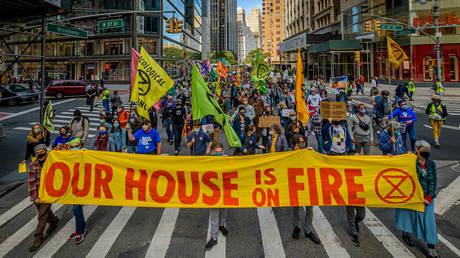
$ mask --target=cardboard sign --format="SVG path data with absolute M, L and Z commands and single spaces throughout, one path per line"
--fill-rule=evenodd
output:
M 344 102 L 330 102 L 322 101 L 320 104 L 320 114 L 322 118 L 327 119 L 330 117 L 334 120 L 346 120 L 347 115 L 346 108 L 346 103 Z
M 267 128 L 271 126 L 272 124 L 276 124 L 281 125 L 280 121 L 280 117 L 278 116 L 273 116 L 269 117 L 260 117 L 259 120 L 259 125 L 258 123 L 259 128 Z
M 289 117 L 290 113 L 291 113 L 292 109 L 282 109 L 282 115 L 280 116 L 285 117 Z
M 208 124 L 206 125 L 202 125 L 202 130 L 207 134 L 213 133 L 214 131 L 213 124 Z

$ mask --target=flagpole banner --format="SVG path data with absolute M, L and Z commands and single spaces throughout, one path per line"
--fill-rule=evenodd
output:
M 134 49 L 132 49 L 131 60 L 131 83 L 130 87 L 131 91 L 130 101 L 132 102 L 136 102 L 138 98 L 137 92 L 137 88 L 135 89 L 134 90 L 134 85 L 137 69 L 139 57 L 139 53 Z
M 41 172 L 39 195 L 41 202 L 67 204 L 118 206 L 197 208 L 224 208 L 304 206 L 328 206 L 345 205 L 394 208 L 406 208 L 420 211 L 424 210 L 423 190 L 418 180 L 415 166 L 416 156 L 412 154 L 393 156 L 327 156 L 306 149 L 294 151 L 246 156 L 223 157 L 219 156 L 157 156 L 109 152 L 77 150 L 51 151 L 48 155 Z
M 398 68 L 402 62 L 409 59 L 401 47 L 392 39 L 388 36 L 387 37 L 387 48 L 389 60 L 391 63 L 395 64 L 395 68 Z
M 173 86 L 174 82 L 155 60 L 148 54 L 146 50 L 142 47 L 140 52 L 134 84 L 131 101 L 137 102 L 137 110 L 138 114 L 147 119 L 150 119 L 149 116 L 148 110 L 157 103 L 164 94 Z M 137 98 L 133 99 L 134 91 Z
M 216 69 L 216 73 L 221 76 L 225 78 L 227 77 L 227 73 L 228 69 L 222 62 L 223 61 L 219 61 L 219 62 Z
M 43 128 L 47 130 L 48 132 L 53 133 L 55 132 L 55 128 L 54 115 L 55 115 L 54 110 L 53 110 L 51 101 L 49 101 L 47 106 L 44 112 L 43 127 Z
M 304 92 L 301 86 L 305 84 L 303 72 L 303 62 L 300 53 L 300 47 L 298 50 L 297 64 L 296 71 L 295 97 L 296 101 L 296 106 L 297 118 L 301 123 L 304 127 L 306 125 L 310 117 L 304 96 Z

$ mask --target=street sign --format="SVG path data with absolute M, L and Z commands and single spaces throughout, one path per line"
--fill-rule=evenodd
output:
M 354 38 L 357 40 L 362 39 L 374 39 L 375 37 L 375 33 L 369 33 L 365 34 L 358 35 Z
M 404 28 L 403 27 L 402 25 L 384 24 L 380 24 L 380 27 L 378 27 L 382 30 L 389 30 L 400 31 Z
M 123 19 L 117 19 L 113 20 L 109 20 L 99 21 L 98 24 L 98 28 L 101 29 L 106 29 L 119 28 L 123 27 Z
M 409 29 L 405 30 L 397 31 L 396 30 L 395 35 L 403 35 L 414 34 L 416 33 L 416 29 Z
M 87 39 L 88 38 L 87 33 L 88 35 L 87 31 L 82 30 L 74 28 L 70 28 L 63 26 L 55 24 L 47 24 L 47 30 L 48 32 L 52 32 L 63 35 L 70 36 Z

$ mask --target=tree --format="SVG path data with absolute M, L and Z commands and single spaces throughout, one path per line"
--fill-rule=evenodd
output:
M 258 49 L 252 50 L 250 51 L 244 62 L 246 64 L 250 64 L 254 65 L 258 54 L 260 52 L 262 53 L 261 55 L 262 59 L 265 59 L 270 57 L 270 53 L 263 53 L 261 48 L 256 48 Z
M 179 48 L 171 47 L 165 47 L 163 51 L 164 52 L 164 56 L 170 58 L 175 58 L 182 59 L 183 57 L 183 50 Z
M 211 52 L 210 56 L 211 58 L 212 63 L 218 63 L 219 60 L 223 58 L 224 59 L 229 63 L 232 65 L 235 65 L 236 63 L 236 59 L 234 54 L 230 51 L 226 51 L 222 52 Z

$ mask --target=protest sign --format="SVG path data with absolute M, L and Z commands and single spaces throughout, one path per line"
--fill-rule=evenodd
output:
M 330 102 L 322 101 L 320 104 L 320 116 L 325 119 L 331 118 L 334 120 L 346 120 L 347 115 L 346 108 L 346 103 L 344 102 Z
M 261 128 L 266 128 L 271 126 L 272 124 L 276 124 L 280 125 L 280 117 L 278 116 L 271 116 L 269 117 L 261 117 L 259 118 L 259 122 L 258 126 Z

